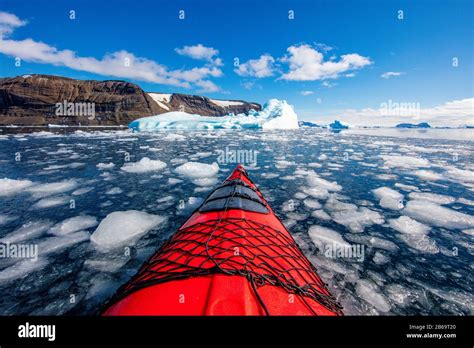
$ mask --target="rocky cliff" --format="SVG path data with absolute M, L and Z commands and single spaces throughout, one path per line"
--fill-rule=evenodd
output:
M 260 104 L 238 101 L 227 101 L 213 100 L 205 97 L 179 94 L 146 93 L 138 85 L 124 81 L 110 80 L 106 81 L 78 80 L 63 77 L 46 75 L 27 75 L 10 78 L 0 78 L 0 125 L 46 125 L 51 124 L 74 125 L 126 125 L 137 118 L 159 114 L 170 111 L 183 111 L 202 115 L 221 116 L 231 113 L 247 112 L 251 109 L 260 110 Z

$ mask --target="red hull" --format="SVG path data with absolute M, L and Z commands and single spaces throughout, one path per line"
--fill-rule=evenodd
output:
M 214 191 L 199 209 L 195 211 L 174 236 L 157 251 L 131 280 L 121 288 L 111 301 L 103 315 L 342 315 L 341 309 L 317 274 L 316 270 L 302 253 L 289 233 L 274 213 L 258 189 L 248 177 L 243 167 L 238 166 L 222 186 Z

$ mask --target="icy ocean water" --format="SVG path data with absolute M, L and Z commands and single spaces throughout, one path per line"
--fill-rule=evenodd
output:
M 39 261 L 5 258 L 0 260 L 0 314 L 58 315 L 65 314 L 97 314 L 103 302 L 136 272 L 139 267 L 187 218 L 192 211 L 217 183 L 225 179 L 236 164 L 220 162 L 218 174 L 204 171 L 199 179 L 176 173 L 175 168 L 187 162 L 212 163 L 218 161 L 218 150 L 258 150 L 257 165 L 248 169 L 250 176 L 285 223 L 308 258 L 314 263 L 320 275 L 343 306 L 346 314 L 437 315 L 466 315 L 474 313 L 473 271 L 474 267 L 474 138 L 472 133 L 462 136 L 465 140 L 421 139 L 399 136 L 368 135 L 345 132 L 337 134 L 309 129 L 305 130 L 265 132 L 252 131 L 133 134 L 127 131 L 93 132 L 76 132 L 62 135 L 45 132 L 0 136 L 0 178 L 32 181 L 28 185 L 4 183 L 8 188 L 0 198 L 0 240 L 18 243 L 30 243 L 39 245 Z M 89 237 L 105 217 L 112 212 L 135 210 L 167 218 L 156 227 L 134 240 L 107 251 L 99 250 Z M 364 259 L 326 257 L 318 246 L 331 241 L 365 246 Z M 146 157 L 166 163 L 166 167 L 157 165 L 154 171 L 139 173 L 121 170 L 128 152 L 132 163 Z M 65 227 L 57 223 L 73 217 L 79 217 Z M 123 252 L 126 245 L 131 246 L 131 256 Z M 76 207 L 69 206 L 72 198 Z

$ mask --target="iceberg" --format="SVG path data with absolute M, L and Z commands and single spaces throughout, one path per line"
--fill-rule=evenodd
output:
M 141 132 L 145 131 L 168 130 L 202 130 L 225 129 L 261 129 L 265 130 L 282 129 L 299 129 L 297 114 L 293 111 L 293 107 L 283 100 L 272 99 L 263 105 L 262 111 L 250 110 L 248 114 L 239 114 L 235 115 L 231 114 L 222 117 L 208 116 L 204 116 L 177 111 L 169 112 L 158 115 L 142 118 L 132 121 L 128 126 L 131 130 Z

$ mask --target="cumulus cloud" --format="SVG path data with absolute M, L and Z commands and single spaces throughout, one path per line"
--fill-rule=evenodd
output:
M 355 53 L 349 54 L 341 55 L 339 60 L 334 59 L 325 61 L 323 54 L 307 44 L 301 44 L 303 45 L 291 46 L 287 49 L 287 54 L 280 60 L 289 65 L 289 71 L 281 76 L 281 79 L 293 81 L 311 81 L 338 78 L 340 74 L 359 69 L 372 64 L 372 61 L 368 58 Z
M 187 70 L 183 69 L 171 70 L 155 61 L 145 58 L 136 56 L 132 53 L 123 50 L 107 54 L 101 58 L 79 56 L 76 52 L 68 49 L 61 50 L 48 44 L 28 38 L 23 40 L 13 40 L 8 38 L 15 29 L 27 23 L 13 14 L 0 11 L 0 53 L 14 57 L 18 57 L 26 61 L 67 67 L 71 69 L 107 76 L 132 79 L 148 82 L 185 88 L 198 87 L 211 91 L 218 91 L 219 89 L 213 82 L 207 79 L 211 77 L 221 77 L 222 71 L 214 66 L 197 67 Z M 198 56 L 197 50 L 192 53 Z
M 178 54 L 190 57 L 194 59 L 207 61 L 217 66 L 222 66 L 222 60 L 216 56 L 220 53 L 218 50 L 211 47 L 207 47 L 201 44 L 192 46 L 185 46 L 181 48 L 176 48 L 175 50 Z
M 404 74 L 404 72 L 394 72 L 388 71 L 390 72 L 386 72 L 379 76 L 383 77 L 381 78 L 389 79 L 391 77 L 396 77 Z
M 379 109 L 372 108 L 358 109 L 346 109 L 339 113 L 340 118 L 347 122 L 356 125 L 369 125 L 392 126 L 402 122 L 409 122 L 413 123 L 428 122 L 434 126 L 446 126 L 455 127 L 463 125 L 474 125 L 474 98 L 468 98 L 466 99 L 449 101 L 435 107 L 424 108 L 415 102 L 389 101 L 382 103 Z
M 300 94 L 304 96 L 306 96 L 314 94 L 314 92 L 312 91 L 301 91 Z
M 273 65 L 275 60 L 271 55 L 267 54 L 262 54 L 259 59 L 250 60 L 246 62 L 241 64 L 234 70 L 239 76 L 260 78 L 269 77 L 273 75 L 274 69 Z
M 0 36 L 8 35 L 9 34 L 16 28 L 26 25 L 27 22 L 20 19 L 16 16 L 16 15 L 0 11 Z

